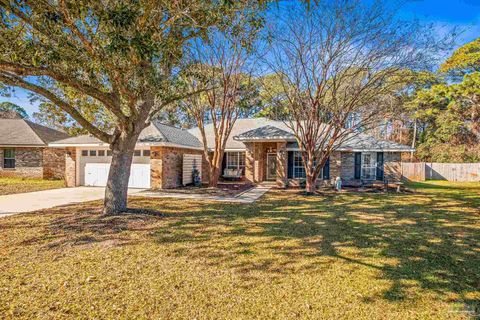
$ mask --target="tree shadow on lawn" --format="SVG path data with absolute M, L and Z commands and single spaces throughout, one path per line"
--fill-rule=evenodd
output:
M 447 298 L 451 297 L 479 309 L 478 293 L 480 289 L 480 224 L 478 211 L 479 195 L 474 193 L 462 196 L 455 193 L 409 195 L 395 194 L 384 195 L 360 194 L 336 195 L 324 197 L 299 197 L 299 201 L 291 200 L 298 197 L 287 192 L 271 194 L 265 200 L 250 206 L 229 206 L 214 204 L 207 205 L 197 212 L 184 212 L 158 227 L 153 235 L 159 244 L 175 244 L 175 254 L 206 260 L 212 266 L 220 265 L 245 273 L 245 286 L 257 280 L 252 273 L 258 272 L 274 281 L 287 274 L 302 272 L 321 272 L 323 267 L 329 269 L 329 261 L 340 259 L 348 263 L 372 268 L 379 271 L 379 279 L 391 280 L 391 287 L 381 295 L 390 302 L 416 298 L 408 295 L 412 283 L 424 290 L 428 290 Z M 177 246 L 183 242 L 186 246 Z
M 176 199 L 131 198 L 130 205 L 135 209 L 145 208 L 161 215 L 128 214 L 111 217 L 100 215 L 98 202 L 52 209 L 47 213 L 53 217 L 42 219 L 37 227 L 49 230 L 27 241 L 43 243 L 46 250 L 66 247 L 83 247 L 87 244 L 132 245 L 153 241 L 170 255 L 186 257 L 200 261 L 213 268 L 231 269 L 242 277 L 244 287 L 253 286 L 259 278 L 277 281 L 288 275 L 324 272 L 340 261 L 348 267 L 358 266 L 376 270 L 380 280 L 390 280 L 391 286 L 378 297 L 364 297 L 365 301 L 378 298 L 394 301 L 413 299 L 409 294 L 409 288 L 413 285 L 479 309 L 478 293 L 480 288 L 480 227 L 478 205 L 480 198 L 477 190 L 465 192 L 461 197 L 455 189 L 445 189 L 445 192 L 430 194 L 346 194 L 306 197 L 290 192 L 272 192 L 255 204 L 244 205 L 209 202 L 180 201 Z M 64 214 L 68 208 L 72 214 Z

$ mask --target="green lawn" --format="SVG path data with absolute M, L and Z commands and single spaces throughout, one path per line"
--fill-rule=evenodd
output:
M 5 195 L 12 194 L 29 192 L 61 188 L 65 186 L 65 185 L 63 180 L 44 180 L 40 179 L 18 178 L 12 178 L 0 177 L 0 195 Z
M 480 312 L 480 184 L 432 183 L 414 184 L 415 192 L 405 194 L 380 194 L 348 193 L 306 197 L 293 191 L 268 193 L 261 201 L 251 205 L 240 205 L 161 199 L 131 198 L 130 205 L 134 208 L 146 208 L 150 214 L 133 214 L 110 217 L 100 216 L 98 202 L 15 216 L 0 219 L 0 318 L 26 318 L 59 319 L 63 318 L 116 319 L 120 318 L 195 319 L 471 319 L 475 309 Z

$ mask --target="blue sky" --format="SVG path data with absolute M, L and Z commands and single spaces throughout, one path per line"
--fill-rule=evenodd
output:
M 411 0 L 402 10 L 402 14 L 406 17 L 414 17 L 426 23 L 432 23 L 436 25 L 437 29 L 440 34 L 446 32 L 456 26 L 463 32 L 458 36 L 458 46 L 480 37 L 480 0 Z M 23 107 L 30 115 L 37 110 L 37 103 L 31 104 L 28 97 L 28 93 L 17 87 L 10 98 L 0 97 L 0 102 L 5 101 L 10 101 Z

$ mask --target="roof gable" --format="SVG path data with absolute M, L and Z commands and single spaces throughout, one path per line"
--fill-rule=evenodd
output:
M 274 140 L 278 139 L 289 140 L 294 140 L 295 136 L 290 132 L 271 125 L 268 125 L 248 131 L 233 137 L 234 139 L 239 141 L 246 140 Z
M 68 135 L 62 132 L 22 119 L 0 119 L 0 145 L 17 146 L 45 146 L 50 142 L 68 137 Z
M 162 124 L 158 122 L 154 122 L 142 131 L 138 140 L 141 143 L 168 143 L 182 147 L 202 148 L 202 145 L 198 139 L 187 131 L 188 130 L 178 128 L 168 125 Z M 96 138 L 90 135 L 81 135 L 83 136 L 72 137 L 57 141 L 53 144 L 66 145 L 73 145 L 71 146 L 86 144 L 103 144 L 103 142 Z

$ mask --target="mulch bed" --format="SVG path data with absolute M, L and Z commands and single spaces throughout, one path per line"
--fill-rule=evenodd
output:
M 204 194 L 210 196 L 235 196 L 253 187 L 253 184 L 243 183 L 219 183 L 217 188 L 210 188 L 206 186 L 199 187 L 189 186 L 172 189 L 167 189 L 157 190 L 163 193 L 173 193 L 196 194 Z

